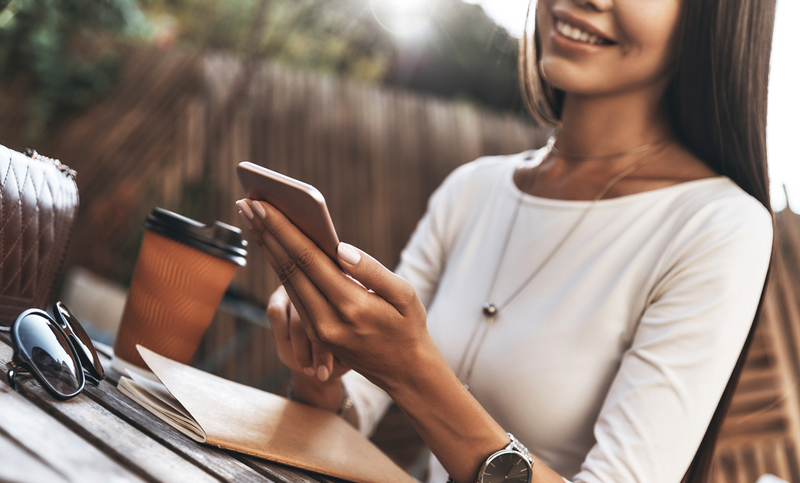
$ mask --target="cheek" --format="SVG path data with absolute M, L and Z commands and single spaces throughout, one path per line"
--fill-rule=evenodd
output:
M 622 50 L 625 55 L 640 55 L 654 60 L 659 58 L 666 62 L 671 56 L 676 42 L 675 35 L 680 12 L 680 3 L 676 0 L 654 0 L 647 2 L 636 2 L 636 7 L 620 11 L 618 16 L 619 28 L 622 33 L 623 42 L 624 46 Z

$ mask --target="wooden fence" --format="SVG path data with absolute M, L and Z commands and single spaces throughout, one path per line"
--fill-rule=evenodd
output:
M 800 363 L 800 216 L 786 209 L 776 214 L 776 241 L 771 279 L 765 298 L 762 317 L 738 387 L 722 429 L 715 459 L 716 465 L 711 482 L 717 483 L 752 483 L 763 473 L 770 473 L 790 482 L 800 482 Z

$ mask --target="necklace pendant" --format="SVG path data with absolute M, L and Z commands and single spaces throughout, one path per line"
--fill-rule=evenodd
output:
M 497 314 L 498 310 L 496 306 L 492 303 L 488 302 L 483 305 L 482 309 L 483 313 L 486 317 L 493 317 Z

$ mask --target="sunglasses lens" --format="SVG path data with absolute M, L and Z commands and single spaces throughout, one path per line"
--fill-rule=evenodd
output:
M 76 317 L 60 301 L 55 305 L 54 312 L 56 320 L 66 332 L 78 353 L 84 366 L 95 378 L 100 379 L 105 378 L 105 372 L 100 362 L 94 347 L 90 339 Z
M 68 342 L 64 335 L 54 325 L 46 313 L 37 310 L 24 313 L 16 323 L 16 332 L 18 348 L 23 353 L 35 372 L 58 393 L 66 397 L 74 395 L 82 388 L 84 380 L 82 370 L 73 356 Z

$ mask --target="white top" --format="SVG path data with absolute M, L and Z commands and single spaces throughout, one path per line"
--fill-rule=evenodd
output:
M 561 248 L 524 290 L 502 311 L 486 334 L 471 377 L 471 393 L 502 427 L 516 436 L 542 462 L 572 482 L 679 482 L 693 458 L 740 353 L 757 308 L 771 253 L 772 223 L 769 211 L 726 177 L 714 177 L 598 202 Z M 402 255 L 398 273 L 411 282 L 428 311 L 428 330 L 451 367 L 456 371 L 475 325 L 486 323 L 481 314 L 519 198 L 522 202 L 492 300 L 500 306 L 554 249 L 591 202 L 548 199 L 523 194 L 513 182 L 513 172 L 522 162 L 539 163 L 544 150 L 512 156 L 483 158 L 456 169 L 432 196 L 429 206 Z M 387 395 L 353 372 L 344 378 L 357 406 L 362 429 L 369 434 L 389 403 Z M 429 482 L 444 483 L 448 476 L 434 458 Z

